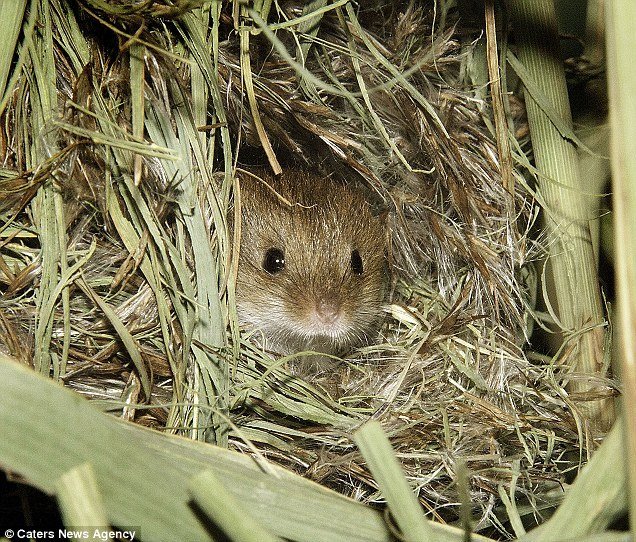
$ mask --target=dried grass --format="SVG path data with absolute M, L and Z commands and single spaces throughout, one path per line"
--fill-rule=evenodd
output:
M 470 42 L 472 29 L 455 27 L 455 14 L 442 2 L 418 10 L 408 3 L 379 2 L 365 12 L 343 2 L 272 5 L 268 21 L 281 20 L 280 29 L 264 27 L 260 16 L 240 5 L 183 1 L 150 3 L 82 1 L 33 1 L 27 13 L 38 11 L 39 26 L 25 27 L 18 52 L 25 65 L 12 84 L 2 116 L 0 338 L 4 350 L 123 416 L 139 423 L 253 453 L 256 449 L 268 458 L 365 502 L 379 501 L 375 486 L 350 435 L 370 415 L 381 422 L 424 506 L 439 520 L 453 522 L 459 518 L 458 472 L 464 472 L 478 530 L 490 526 L 509 537 L 504 503 L 516 500 L 520 515 L 537 514 L 558 501 L 566 472 L 577 467 L 585 438 L 577 406 L 564 389 L 564 367 L 531 351 L 527 343 L 532 319 L 535 282 L 533 261 L 541 252 L 529 235 L 537 209 L 517 171 L 514 196 L 502 187 L 496 147 L 489 131 L 491 112 L 471 78 L 483 60 Z M 381 340 L 352 354 L 332 372 L 305 380 L 289 374 L 284 362 L 258 350 L 237 328 L 233 297 L 232 254 L 236 244 L 227 234 L 226 217 L 231 210 L 232 167 L 268 160 L 272 164 L 304 163 L 357 184 L 391 220 L 395 292 Z

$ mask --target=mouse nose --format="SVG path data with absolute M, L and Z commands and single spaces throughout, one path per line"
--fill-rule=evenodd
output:
M 336 296 L 330 295 L 328 296 L 322 297 L 316 300 L 315 312 L 318 317 L 323 323 L 328 325 L 333 324 L 340 318 L 340 303 Z

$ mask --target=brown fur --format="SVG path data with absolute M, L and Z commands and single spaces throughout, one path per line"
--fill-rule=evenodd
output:
M 305 350 L 312 350 L 330 354 L 341 354 L 348 348 L 364 342 L 376 331 L 381 320 L 388 289 L 386 250 L 386 233 L 381 219 L 373 216 L 367 202 L 359 193 L 333 180 L 297 170 L 288 170 L 277 178 L 259 172 L 259 176 L 273 189 L 246 174 L 240 174 L 242 227 L 237 285 L 237 305 L 241 322 L 261 332 L 266 348 L 281 353 L 293 353 Z M 278 248 L 285 253 L 285 269 L 272 275 L 262 268 L 268 248 Z M 315 325 L 315 309 L 322 299 L 339 313 L 338 325 Z M 357 249 L 363 261 L 363 273 L 359 275 L 352 271 L 352 253 Z M 290 205 L 281 200 L 273 191 L 289 201 Z

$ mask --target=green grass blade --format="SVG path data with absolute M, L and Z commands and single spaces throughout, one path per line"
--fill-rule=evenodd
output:
M 21 475 L 32 484 L 46 492 L 54 492 L 58 478 L 78 464 L 89 462 L 93 466 L 109 523 L 113 525 L 134 525 L 140 527 L 144 539 L 165 541 L 184 540 L 192 542 L 213 540 L 190 505 L 189 483 L 195 475 L 210 469 L 238 501 L 253 514 L 255 520 L 276 535 L 294 540 L 310 542 L 390 542 L 391 536 L 379 513 L 278 467 L 272 466 L 275 476 L 264 473 L 250 457 L 215 446 L 179 437 L 170 436 L 113 418 L 100 412 L 76 394 L 42 377 L 4 356 L 0 356 L 0 463 L 5 468 Z
M 89 463 L 85 463 L 70 470 L 61 476 L 56 483 L 56 496 L 61 510 L 64 523 L 66 527 L 81 527 L 85 529 L 90 526 L 103 530 L 108 526 L 108 522 L 99 491 L 94 470 Z
M 34 365 L 43 375 L 52 372 L 53 377 L 58 378 L 61 372 L 61 362 L 56 353 L 51 351 L 52 321 L 44 309 L 56 301 L 59 272 L 65 273 L 67 265 L 66 261 L 65 220 L 61 194 L 52 183 L 47 183 L 39 188 L 38 193 L 31 204 L 35 224 L 37 224 L 39 241 L 41 249 L 41 273 L 40 286 L 37 290 L 37 306 Z M 29 126 L 27 130 L 32 141 L 25 141 L 25 147 L 30 150 L 27 162 L 28 167 L 34 167 L 54 155 L 58 149 L 55 133 L 52 129 L 57 112 L 58 91 L 53 39 L 53 20 L 50 2 L 40 0 L 38 10 L 39 31 L 35 33 L 29 47 L 30 64 L 28 68 L 31 90 L 29 94 L 30 104 Z M 64 313 L 68 315 L 68 294 L 63 294 L 62 299 Z M 70 333 L 68 326 L 64 333 Z M 64 317 L 68 325 L 68 316 Z
M 0 13 L 3 15 L 0 18 L 0 36 L 2 36 L 0 43 L 0 98 L 4 95 L 8 78 L 10 73 L 18 37 L 22 28 L 22 22 L 27 2 L 26 0 L 0 0 Z
M 223 485 L 211 471 L 206 471 L 195 477 L 190 484 L 190 489 L 196 502 L 207 515 L 235 542 L 281 542 L 280 538 L 272 535 L 252 519 L 251 515 L 246 510 Z
M 77 283 L 83 291 L 90 297 L 103 313 L 117 333 L 137 370 L 145 396 L 150 398 L 151 388 L 150 376 L 144 362 L 137 342 L 113 309 L 83 280 Z
M 553 1 L 514 0 L 509 3 L 510 15 L 515 26 L 520 62 L 527 71 L 525 92 L 528 120 L 536 164 L 540 174 L 538 178 L 539 191 L 545 200 L 544 219 L 547 235 L 550 242 L 550 269 L 555 299 L 545 300 L 558 306 L 558 318 L 564 328 L 562 332 L 573 353 L 564 360 L 576 373 L 603 376 L 604 370 L 604 321 L 598 277 L 589 224 L 590 213 L 593 208 L 581 175 L 576 148 L 568 138 L 572 130 L 572 121 L 564 70 L 559 51 L 558 32 Z M 577 406 L 602 430 L 609 428 L 614 418 L 613 401 L 606 400 L 579 402 Z M 594 387 L 585 380 L 570 382 L 569 390 L 574 393 L 594 392 Z M 579 333 L 585 327 L 588 331 Z
M 578 475 L 573 485 L 569 488 L 563 501 L 555 513 L 548 521 L 519 539 L 524 542 L 549 542 L 566 538 L 576 540 L 588 535 L 595 535 L 602 532 L 627 509 L 627 497 L 626 470 L 624 461 L 623 442 L 623 423 L 619 420 L 590 461 Z
M 240 37 L 240 44 L 241 52 L 240 57 L 241 71 L 245 92 L 247 96 L 253 123 L 257 132 L 262 147 L 267 156 L 270 165 L 275 175 L 282 173 L 282 168 L 279 163 L 261 118 L 254 88 L 250 55 L 249 39 L 250 35 L 248 27 L 239 29 Z
M 614 228 L 617 293 L 619 308 L 619 342 L 614 351 L 619 354 L 623 384 L 623 402 L 625 425 L 625 450 L 624 455 L 629 483 L 629 501 L 630 523 L 632 534 L 636 534 L 636 327 L 636 264 L 635 260 L 636 240 L 636 104 L 633 93 L 636 82 L 636 65 L 633 59 L 633 49 L 636 45 L 636 4 L 630 0 L 618 0 L 607 4 L 607 17 L 608 82 L 610 106 L 611 146 L 611 160 L 613 180 Z
M 226 446 L 228 430 L 224 420 L 227 413 L 229 378 L 227 363 L 215 354 L 207 353 L 197 346 L 202 343 L 220 349 L 225 346 L 225 322 L 219 294 L 222 273 L 216 255 L 209 244 L 209 233 L 200 204 L 198 203 L 199 185 L 209 183 L 211 178 L 200 136 L 194 129 L 192 113 L 186 105 L 187 99 L 182 95 L 178 85 L 171 85 L 170 90 L 179 105 L 172 112 L 173 118 L 160 107 L 153 107 L 147 111 L 146 127 L 151 141 L 173 148 L 178 153 L 179 159 L 172 162 L 165 162 L 163 166 L 169 177 L 180 180 L 180 190 L 176 197 L 183 223 L 190 239 L 193 253 L 196 279 L 196 287 L 189 285 L 186 270 L 177 268 L 178 274 L 182 276 L 181 285 L 189 298 L 198 300 L 196 317 L 183 326 L 185 333 L 184 345 L 186 349 L 191 347 L 196 361 L 198 383 L 194 392 L 198 394 L 194 414 L 196 431 L 193 437 L 203 440 L 211 436 L 216 444 Z M 216 200 L 213 210 L 218 219 L 215 223 L 221 227 L 215 232 L 220 245 L 225 238 L 224 211 Z M 169 261 L 176 265 L 187 258 L 178 253 L 178 247 L 170 247 L 173 254 Z M 205 428 L 210 425 L 209 416 L 211 404 L 221 416 L 212 415 L 214 435 Z M 201 176 L 192 174 L 194 161 L 197 165 Z M 180 302 L 176 299 L 172 302 L 177 306 Z
M 603 533 L 596 534 L 588 537 L 576 538 L 569 538 L 566 540 L 561 541 L 563 542 L 632 542 L 633 540 L 631 533 L 627 532 L 608 531 Z
M 354 435 L 354 439 L 365 459 L 371 472 L 379 486 L 383 496 L 386 500 L 390 511 L 400 529 L 405 540 L 409 542 L 433 540 L 433 535 L 428 522 L 414 493 L 409 485 L 395 456 L 390 443 L 379 423 L 375 421 L 369 421 L 360 428 Z
M 144 90 L 144 83 L 145 73 L 144 58 L 146 51 L 145 46 L 138 44 L 133 44 L 130 48 L 130 86 L 132 118 L 132 128 L 133 136 L 137 139 L 143 139 L 144 133 L 144 107 L 145 103 Z M 141 183 L 143 168 L 142 156 L 137 153 L 134 157 L 133 173 L 134 183 L 137 187 Z

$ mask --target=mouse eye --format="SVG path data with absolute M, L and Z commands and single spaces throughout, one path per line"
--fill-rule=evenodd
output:
M 356 275 L 361 275 L 363 272 L 363 263 L 362 259 L 358 250 L 357 249 L 352 251 L 351 256 L 351 267 L 353 271 Z
M 279 249 L 275 248 L 271 248 L 266 251 L 265 257 L 263 261 L 262 266 L 265 271 L 270 274 L 275 274 L 283 270 L 285 266 L 285 257 L 283 251 Z

